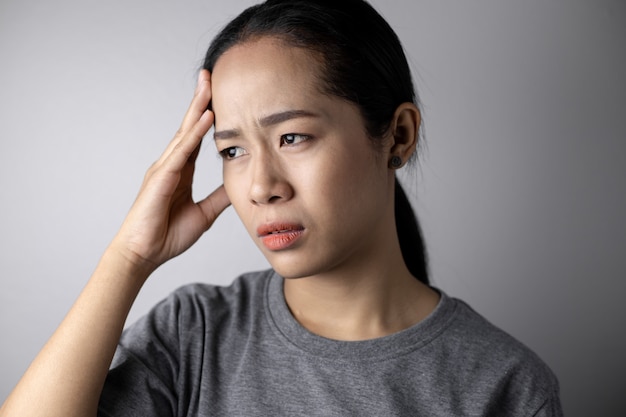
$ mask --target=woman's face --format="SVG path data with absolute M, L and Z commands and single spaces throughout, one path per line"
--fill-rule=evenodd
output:
M 388 240 L 389 228 L 395 233 L 392 202 L 394 174 L 388 167 L 388 147 L 374 147 L 366 133 L 363 120 L 356 106 L 343 100 L 320 93 L 318 73 L 320 67 L 314 56 L 302 49 L 288 46 L 273 38 L 263 38 L 232 47 L 218 59 L 212 75 L 212 101 L 215 114 L 215 140 L 217 148 L 223 157 L 223 174 L 226 191 L 235 209 L 249 233 L 275 270 L 285 277 L 304 277 L 335 270 L 371 259 Z

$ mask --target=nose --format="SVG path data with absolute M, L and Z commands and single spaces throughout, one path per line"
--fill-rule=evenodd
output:
M 267 157 L 258 158 L 252 162 L 253 166 L 251 172 L 252 178 L 249 193 L 249 199 L 254 204 L 273 204 L 289 200 L 293 195 L 293 189 L 288 180 L 285 172 L 280 162 L 273 158 Z

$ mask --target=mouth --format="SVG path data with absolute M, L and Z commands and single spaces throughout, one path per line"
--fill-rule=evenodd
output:
M 269 223 L 259 226 L 257 229 L 257 235 L 260 237 L 268 236 L 269 235 L 285 233 L 302 231 L 305 229 L 302 225 L 294 223 Z
M 268 224 L 262 225 L 257 228 L 257 235 L 265 247 L 271 251 L 279 251 L 287 249 L 293 246 L 303 234 L 305 229 L 302 225 L 293 223 L 270 223 Z

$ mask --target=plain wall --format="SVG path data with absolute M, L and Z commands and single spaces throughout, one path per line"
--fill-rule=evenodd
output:
M 531 347 L 550 365 L 560 379 L 564 406 L 567 416 L 615 416 L 626 407 L 623 379 L 625 370 L 626 268 L 626 185 L 626 6 L 622 0 L 429 1 L 377 0 L 372 1 L 400 35 L 410 58 L 424 109 L 426 142 L 418 168 L 405 174 L 427 239 L 434 285 L 466 301 L 486 317 Z M 0 398 L 2 402 L 79 293 L 132 202 L 146 170 L 173 136 L 187 107 L 205 49 L 217 30 L 252 1 L 172 1 L 0 0 Z M 197 280 L 226 285 L 240 272 L 268 267 L 230 208 L 191 250 L 165 265 L 149 280 L 131 312 L 130 323 L 177 286 Z M 201 153 L 197 176 L 197 197 L 202 197 L 221 182 L 221 164 L 209 140 Z

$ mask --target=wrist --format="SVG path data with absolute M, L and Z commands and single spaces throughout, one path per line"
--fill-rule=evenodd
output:
M 136 282 L 142 285 L 152 273 L 157 269 L 158 265 L 136 254 L 127 248 L 122 247 L 113 241 L 105 251 L 100 261 L 99 267 L 105 268 L 111 271 L 115 271 L 115 274 L 125 279 Z

